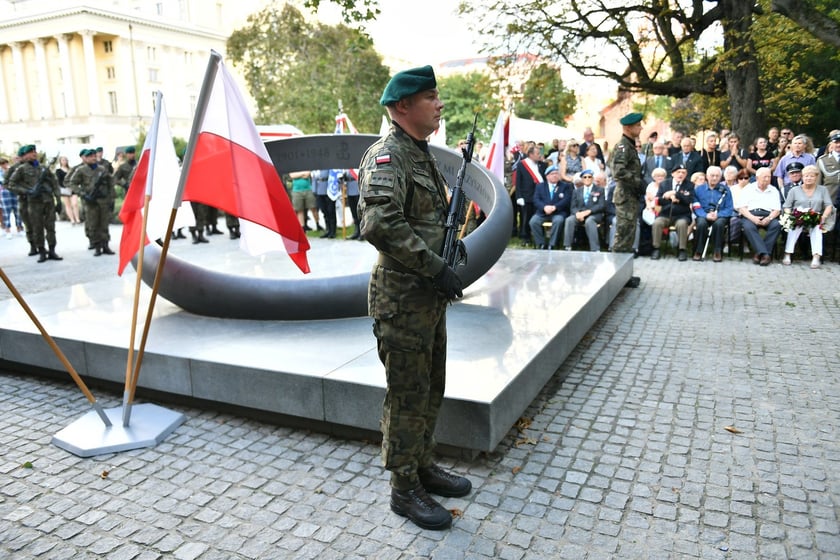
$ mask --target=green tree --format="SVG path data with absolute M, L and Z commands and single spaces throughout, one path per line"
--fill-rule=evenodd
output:
M 382 58 L 374 49 L 371 39 L 358 30 L 342 25 L 332 26 L 307 22 L 297 9 L 287 4 L 280 9 L 274 4 L 249 17 L 245 26 L 235 31 L 228 40 L 228 53 L 234 65 L 242 71 L 251 93 L 257 104 L 256 122 L 260 124 L 290 123 L 307 133 L 332 133 L 339 102 L 343 103 L 343 109 L 361 132 L 378 132 L 383 111 L 378 104 L 379 97 L 389 77 L 389 71 L 382 63 Z
M 576 98 L 574 92 L 564 86 L 559 69 L 546 63 L 541 63 L 532 69 L 522 92 L 516 99 L 515 112 L 519 117 L 541 121 L 563 126 L 566 118 L 574 113 L 576 106 Z
M 477 139 L 490 138 L 501 104 L 493 98 L 494 87 L 490 79 L 486 74 L 475 72 L 466 74 L 457 74 L 438 79 L 438 87 L 444 106 L 443 116 L 445 120 L 448 144 L 454 146 L 459 140 L 464 139 L 471 130 L 476 113 L 478 115 L 476 134 Z

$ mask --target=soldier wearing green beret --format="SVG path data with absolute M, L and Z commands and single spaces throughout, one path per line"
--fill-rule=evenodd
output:
M 438 128 L 443 107 L 431 65 L 398 73 L 387 84 L 380 101 L 393 120 L 389 133 L 373 144 L 363 156 L 359 171 L 361 231 L 363 238 L 377 248 L 380 257 L 371 274 L 368 296 L 369 312 L 373 319 L 379 357 L 385 367 L 387 387 L 381 423 L 383 464 L 391 473 L 391 509 L 423 528 L 437 530 L 448 528 L 452 521 L 451 514 L 429 495 L 464 496 L 472 490 L 469 480 L 445 471 L 433 462 L 434 432 L 444 392 L 446 369 L 446 307 L 451 300 L 462 297 L 461 280 L 441 257 L 448 209 L 446 183 L 429 151 L 427 137 Z
M 90 246 L 95 250 L 94 256 L 99 256 L 103 254 L 111 255 L 115 254 L 109 247 L 109 235 L 108 228 L 115 196 L 112 176 L 105 167 L 97 163 L 96 151 L 89 149 L 84 152 L 83 159 L 83 165 L 71 173 L 69 181 L 71 188 L 82 198 L 85 211 L 85 230 L 90 242 Z
M 18 195 L 25 202 L 21 211 L 30 241 L 31 250 L 29 255 L 40 254 L 38 262 L 44 262 L 48 260 L 63 260 L 55 251 L 57 241 L 55 231 L 56 208 L 60 205 L 60 192 L 57 180 L 48 166 L 39 163 L 35 146 L 29 145 L 20 148 L 18 153 L 23 163 L 17 167 L 10 177 L 9 184 L 10 190 Z M 46 239 L 49 249 L 44 247 Z
M 645 116 L 640 113 L 630 113 L 620 119 L 623 134 L 621 139 L 614 149 L 611 167 L 616 183 L 613 198 L 616 211 L 616 231 L 614 241 L 613 252 L 633 253 L 633 248 L 639 216 L 639 202 L 644 192 L 642 181 L 642 167 L 636 148 L 636 140 L 639 136 L 642 128 L 641 122 Z M 639 278 L 634 276 L 628 283 L 631 288 L 639 285 Z
M 120 165 L 114 174 L 114 184 L 120 186 L 125 193 L 127 191 L 136 169 L 136 149 L 134 146 L 130 146 L 125 149 L 125 160 Z

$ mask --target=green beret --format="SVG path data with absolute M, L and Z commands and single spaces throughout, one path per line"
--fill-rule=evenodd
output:
M 124 150 L 126 154 L 130 153 L 136 153 L 136 147 L 134 146 L 129 146 Z
M 84 156 L 92 156 L 96 155 L 96 151 L 92 149 L 86 149 L 84 152 Z
M 78 157 L 83 157 L 86 155 L 87 149 L 83 148 L 84 149 L 81 149 L 78 155 L 80 156 Z
M 620 124 L 626 126 L 637 124 L 643 120 L 644 116 L 642 113 L 629 113 L 620 119 Z
M 36 151 L 36 149 L 35 145 L 29 144 L 31 145 L 24 145 L 19 148 L 18 152 L 18 156 L 22 157 L 24 155 L 28 153 Z
M 95 149 L 95 153 L 100 153 L 104 151 L 102 147 L 98 147 Z
M 380 102 L 381 105 L 389 105 L 416 93 L 436 88 L 437 84 L 432 66 L 427 65 L 425 66 L 411 69 L 400 72 L 396 74 L 391 78 L 383 92 Z

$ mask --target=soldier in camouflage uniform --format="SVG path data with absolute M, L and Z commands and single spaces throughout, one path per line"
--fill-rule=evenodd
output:
M 136 169 L 137 162 L 136 157 L 136 150 L 135 146 L 130 146 L 125 149 L 125 159 L 117 169 L 113 176 L 115 186 L 120 186 L 123 190 L 123 192 L 127 192 Z
M 23 158 L 22 164 L 16 167 L 9 180 L 10 191 L 27 198 L 26 211 L 28 218 L 27 230 L 31 232 L 32 239 L 31 244 L 40 256 L 38 262 L 44 262 L 48 260 L 64 260 L 55 253 L 56 241 L 55 228 L 56 208 L 60 203 L 60 192 L 57 180 L 47 165 L 40 165 L 37 158 L 37 153 L 34 145 L 26 145 L 19 150 L 19 154 Z M 49 251 L 44 245 L 46 239 Z
M 95 250 L 94 256 L 99 256 L 103 254 L 114 255 L 108 244 L 109 238 L 108 228 L 115 196 L 112 176 L 105 166 L 99 165 L 96 160 L 96 152 L 92 150 L 86 150 L 83 157 L 84 165 L 78 168 L 70 177 L 70 186 L 83 200 L 86 218 L 86 230 L 91 244 Z
M 429 492 L 444 496 L 463 496 L 471 491 L 471 483 L 465 478 L 451 474 L 433 463 L 434 431 L 444 392 L 446 362 L 446 309 L 448 302 L 462 296 L 461 281 L 455 272 L 441 257 L 448 209 L 446 184 L 429 149 L 426 139 L 439 125 L 442 107 L 431 65 L 398 73 L 389 82 L 379 102 L 387 107 L 392 123 L 389 133 L 371 146 L 364 155 L 360 167 L 360 210 L 362 236 L 379 250 L 379 259 L 372 272 L 368 295 L 369 312 L 373 319 L 379 357 L 385 367 L 387 387 L 381 424 L 383 464 L 391 473 L 391 509 L 423 528 L 439 530 L 451 526 L 451 514 L 430 496 Z
M 639 113 L 631 113 L 619 119 L 623 130 L 622 138 L 615 147 L 611 166 L 616 183 L 613 198 L 616 214 L 616 227 L 613 252 L 633 253 L 633 244 L 638 223 L 639 211 L 639 203 L 644 191 L 642 183 L 642 166 L 636 150 L 635 140 L 639 137 L 643 115 Z M 639 278 L 634 276 L 628 282 L 628 286 L 636 288 L 639 284 Z
M 14 193 L 10 187 L 10 180 L 16 169 L 25 163 L 22 154 L 24 150 L 28 150 L 31 145 L 24 145 L 19 148 L 18 153 L 18 158 L 6 172 L 4 182 L 4 187 L 16 197 L 18 202 L 18 214 L 20 217 L 25 231 L 25 235 L 30 245 L 30 250 L 27 256 L 34 256 L 39 254 L 38 248 L 34 245 L 33 233 L 29 222 L 28 211 L 28 196 L 24 193 L 22 194 Z M 32 147 L 34 152 L 34 145 Z

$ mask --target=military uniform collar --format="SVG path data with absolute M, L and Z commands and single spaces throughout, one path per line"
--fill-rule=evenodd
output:
M 400 137 L 404 137 L 409 139 L 422 151 L 429 154 L 429 146 L 427 141 L 423 140 L 418 140 L 414 138 L 405 131 L 397 122 L 392 120 L 392 125 L 395 130 L 395 135 Z

